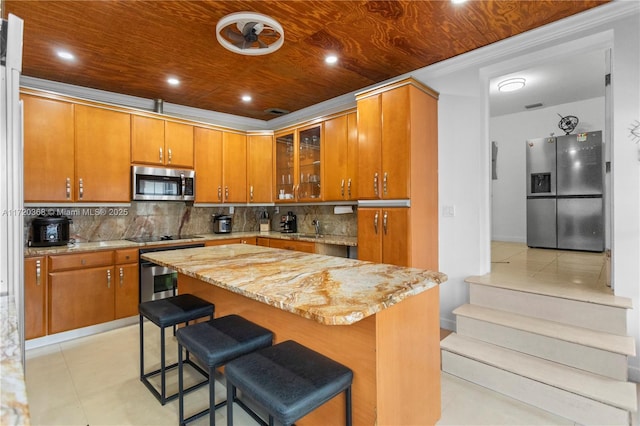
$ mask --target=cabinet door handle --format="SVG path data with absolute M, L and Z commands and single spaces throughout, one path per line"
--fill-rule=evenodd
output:
M 384 233 L 386 236 L 387 232 L 388 214 L 388 212 L 386 211 L 384 211 L 383 216 L 383 227 Z
M 351 199 L 352 195 L 351 191 L 352 183 L 352 179 L 350 178 L 349 177 L 347 186 L 348 188 L 348 198 Z
M 172 160 L 172 151 L 170 147 L 167 151 L 168 151 L 168 163 L 170 164 Z
M 374 189 L 374 195 L 377 196 L 379 195 L 378 184 L 378 174 L 377 171 L 374 175 L 373 183 Z
M 107 280 L 108 288 L 110 288 L 111 284 L 111 270 L 107 270 Z
M 41 285 L 41 262 L 42 261 L 38 260 L 36 262 L 36 285 L 39 286 Z
M 343 178 L 341 181 L 341 195 L 344 199 L 345 191 L 344 191 L 345 189 L 345 181 Z
M 229 198 L 229 190 L 228 186 L 225 186 L 225 200 L 226 202 Z
M 66 199 L 70 199 L 71 197 L 71 180 L 68 176 L 66 179 Z
M 378 229 L 379 213 L 380 212 L 376 211 L 374 216 L 374 220 L 373 224 L 374 226 L 375 234 L 378 234 Z
M 386 171 L 383 176 L 383 194 L 386 195 L 387 195 L 387 188 L 388 178 L 388 174 Z
M 120 267 L 119 270 L 119 283 L 121 289 L 123 287 L 124 275 L 124 271 L 122 267 Z
M 254 193 L 254 189 L 252 184 L 250 187 L 250 201 L 253 201 Z
M 82 199 L 83 197 L 84 189 L 83 184 L 83 180 L 81 177 L 79 180 L 79 198 Z
M 163 149 L 161 146 L 159 149 L 159 161 L 163 162 Z

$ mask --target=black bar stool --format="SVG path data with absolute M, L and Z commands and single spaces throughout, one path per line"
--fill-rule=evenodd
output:
M 166 371 L 177 367 L 179 363 L 174 363 L 168 366 L 165 365 L 165 328 L 172 327 L 182 323 L 189 325 L 189 322 L 207 316 L 213 319 L 214 313 L 214 305 L 191 294 L 184 294 L 162 299 L 144 302 L 139 305 L 140 365 L 140 379 L 162 405 L 178 397 L 178 393 L 168 396 L 166 394 Z M 146 373 L 144 367 L 144 332 L 143 321 L 145 317 L 160 328 L 160 335 L 161 357 L 160 368 Z M 149 381 L 149 377 L 161 374 L 160 393 Z M 187 353 L 187 362 L 207 378 L 207 373 L 190 361 Z M 187 391 L 193 390 L 205 384 L 206 380 L 190 387 Z
M 229 315 L 206 322 L 179 329 L 176 334 L 178 342 L 179 425 L 184 425 L 209 413 L 211 426 L 215 425 L 215 410 L 225 405 L 226 401 L 215 404 L 215 373 L 217 368 L 240 356 L 271 345 L 273 338 L 273 332 L 237 315 Z M 208 367 L 209 385 L 209 408 L 184 419 L 184 411 L 183 370 L 182 347 L 189 352 Z
M 352 370 L 308 348 L 290 340 L 272 346 L 246 355 L 228 363 L 225 367 L 225 373 L 227 384 L 227 426 L 233 426 L 233 402 L 242 402 L 236 398 L 236 390 L 240 390 L 241 394 L 254 402 L 269 414 L 269 425 L 273 425 L 275 420 L 284 425 L 290 425 L 344 391 L 346 399 L 346 425 L 352 425 L 351 388 L 353 377 Z M 244 404 L 238 404 L 245 408 Z M 264 421 L 259 422 L 264 425 Z

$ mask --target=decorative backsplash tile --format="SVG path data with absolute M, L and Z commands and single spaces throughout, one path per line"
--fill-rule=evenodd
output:
M 91 242 L 117 240 L 135 237 L 149 236 L 205 234 L 213 232 L 212 215 L 229 214 L 229 207 L 194 207 L 181 202 L 132 202 L 130 207 L 102 208 L 66 207 L 35 209 L 28 209 L 34 211 L 43 210 L 62 214 L 72 219 L 69 236 L 79 242 Z M 357 215 L 355 206 L 353 214 L 334 215 L 334 205 L 306 205 L 304 206 L 279 206 L 280 213 L 275 214 L 275 207 L 234 207 L 232 231 L 236 232 L 247 231 L 259 231 L 259 219 L 264 210 L 269 214 L 272 231 L 280 231 L 280 217 L 290 211 L 297 215 L 298 233 L 315 233 L 315 228 L 312 223 L 315 218 L 320 222 L 320 233 L 328 235 L 357 236 Z M 29 241 L 30 225 L 35 216 L 26 216 L 25 221 L 25 241 Z

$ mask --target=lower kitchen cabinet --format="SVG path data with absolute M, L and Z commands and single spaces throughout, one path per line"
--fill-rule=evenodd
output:
M 131 249 L 119 250 L 115 252 L 115 271 L 116 275 L 115 280 L 115 319 L 125 318 L 138 315 L 139 295 L 139 272 L 138 257 L 139 249 Z
M 49 334 L 61 332 L 114 320 L 115 316 L 114 308 L 115 304 L 115 279 L 113 266 L 102 267 L 49 273 L 48 281 L 49 299 Z
M 47 299 L 46 294 L 47 284 L 46 261 L 45 257 L 25 258 L 24 271 L 24 290 L 25 312 L 25 339 L 30 339 L 45 336 L 47 331 L 46 323 Z
M 395 207 L 393 208 L 358 208 L 358 259 L 375 262 L 406 266 L 410 266 L 410 233 L 409 226 L 410 208 Z
M 245 244 L 256 245 L 256 237 L 252 237 L 248 238 L 234 238 L 215 240 L 210 240 L 205 242 L 205 247 L 232 244 Z
M 270 239 L 269 247 L 273 248 L 277 248 L 289 250 L 299 251 L 309 253 L 315 253 L 315 243 L 311 242 L 274 239 Z

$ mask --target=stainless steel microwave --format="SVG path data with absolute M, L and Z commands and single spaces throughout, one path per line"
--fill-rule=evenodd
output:
M 194 200 L 195 192 L 195 171 L 142 166 L 132 166 L 132 200 L 139 200 L 180 201 L 190 201 Z

